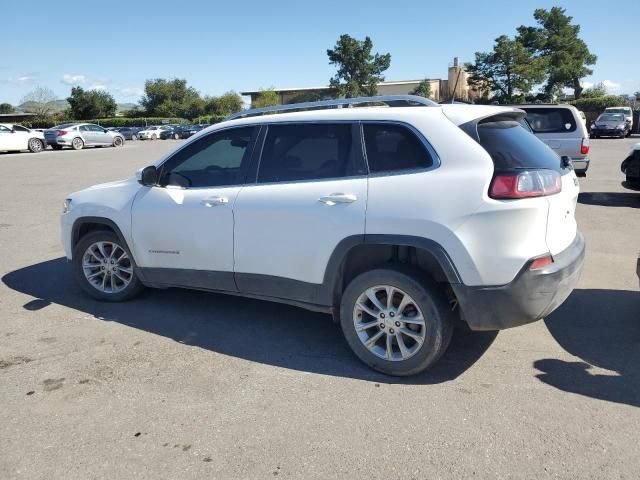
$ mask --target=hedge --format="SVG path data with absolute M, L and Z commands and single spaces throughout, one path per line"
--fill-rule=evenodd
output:
M 584 112 L 603 112 L 607 107 L 628 106 L 629 104 L 624 98 L 617 96 L 613 96 L 612 95 L 594 98 L 583 98 L 568 102 Z
M 57 124 L 68 123 L 91 123 L 100 125 L 104 127 L 120 127 L 131 126 L 142 127 L 152 125 L 160 125 L 164 123 L 177 124 L 183 124 L 190 123 L 188 119 L 180 118 L 152 117 L 114 117 L 112 118 L 107 118 L 83 120 L 63 119 L 30 119 L 19 123 L 30 128 L 47 128 Z M 206 123 L 213 124 L 221 121 L 226 117 L 217 115 L 204 116 L 193 119 L 192 123 Z

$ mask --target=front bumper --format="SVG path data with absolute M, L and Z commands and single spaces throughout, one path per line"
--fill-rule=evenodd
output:
M 553 256 L 554 262 L 546 267 L 535 270 L 529 270 L 529 265 L 525 266 L 512 282 L 507 285 L 488 287 L 467 286 L 463 284 L 453 284 L 452 287 L 457 298 L 464 319 L 472 330 L 499 330 L 527 324 L 543 318 L 557 308 L 571 293 L 579 278 L 583 264 L 585 252 L 585 240 L 579 231 L 572 244 L 562 252 Z
M 591 135 L 602 136 L 619 136 L 625 134 L 626 134 L 626 129 L 622 129 L 614 128 L 610 129 L 604 128 L 592 128 L 591 131 Z

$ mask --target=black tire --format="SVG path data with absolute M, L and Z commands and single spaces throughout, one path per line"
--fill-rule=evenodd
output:
M 92 297 L 102 301 L 113 302 L 120 302 L 132 299 L 141 293 L 144 287 L 137 276 L 137 267 L 129 250 L 126 244 L 123 243 L 116 234 L 111 231 L 102 230 L 89 233 L 79 240 L 73 252 L 72 268 L 74 277 L 82 289 Z M 85 276 L 83 269 L 83 257 L 88 248 L 96 242 L 109 242 L 118 245 L 127 253 L 132 271 L 132 277 L 130 282 L 126 288 L 116 293 L 106 293 L 99 290 L 90 283 Z
M 44 150 L 45 148 L 44 142 L 40 139 L 36 138 L 33 138 L 29 140 L 28 145 L 28 149 L 33 153 L 38 153 Z
M 79 137 L 77 137 L 73 139 L 71 145 L 72 149 L 77 150 L 82 150 L 84 147 L 84 141 Z
M 358 358 L 371 368 L 388 375 L 401 376 L 415 375 L 425 370 L 435 363 L 447 349 L 451 339 L 455 318 L 444 291 L 431 279 L 415 270 L 398 267 L 371 270 L 358 276 L 350 282 L 343 294 L 340 307 L 340 322 L 346 341 Z M 425 322 L 425 334 L 423 343 L 413 355 L 404 360 L 386 360 L 372 353 L 360 340 L 354 324 L 354 307 L 359 297 L 368 289 L 380 285 L 389 285 L 401 290 L 410 296 L 422 311 Z

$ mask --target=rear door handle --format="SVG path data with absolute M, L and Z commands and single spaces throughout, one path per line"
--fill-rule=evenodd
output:
M 334 193 L 329 195 L 321 197 L 317 200 L 328 205 L 333 206 L 331 205 L 341 204 L 352 203 L 357 200 L 357 196 L 350 194 L 338 193 Z
M 225 197 L 215 196 L 214 197 L 210 197 L 206 199 L 201 200 L 201 204 L 207 207 L 212 207 L 227 204 L 229 200 Z

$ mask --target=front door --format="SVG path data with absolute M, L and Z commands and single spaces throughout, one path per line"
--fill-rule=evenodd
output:
M 12 129 L 4 125 L 0 125 L 0 151 L 5 150 L 20 150 L 26 148 L 26 142 L 23 134 L 16 132 L 12 131 Z
M 233 227 L 234 223 L 233 208 L 245 177 L 254 127 L 245 127 L 214 132 L 191 143 L 179 150 L 160 167 L 159 185 L 142 189 L 135 199 L 132 209 L 132 231 L 134 255 L 147 282 L 219 290 L 236 290 L 233 278 Z
M 343 238 L 364 235 L 367 195 L 367 180 L 362 157 L 357 124 L 341 123 L 299 124 L 268 125 L 255 185 L 247 184 L 239 194 L 235 209 L 235 261 L 236 283 L 241 292 L 314 302 L 313 293 L 322 282 L 332 253 Z

